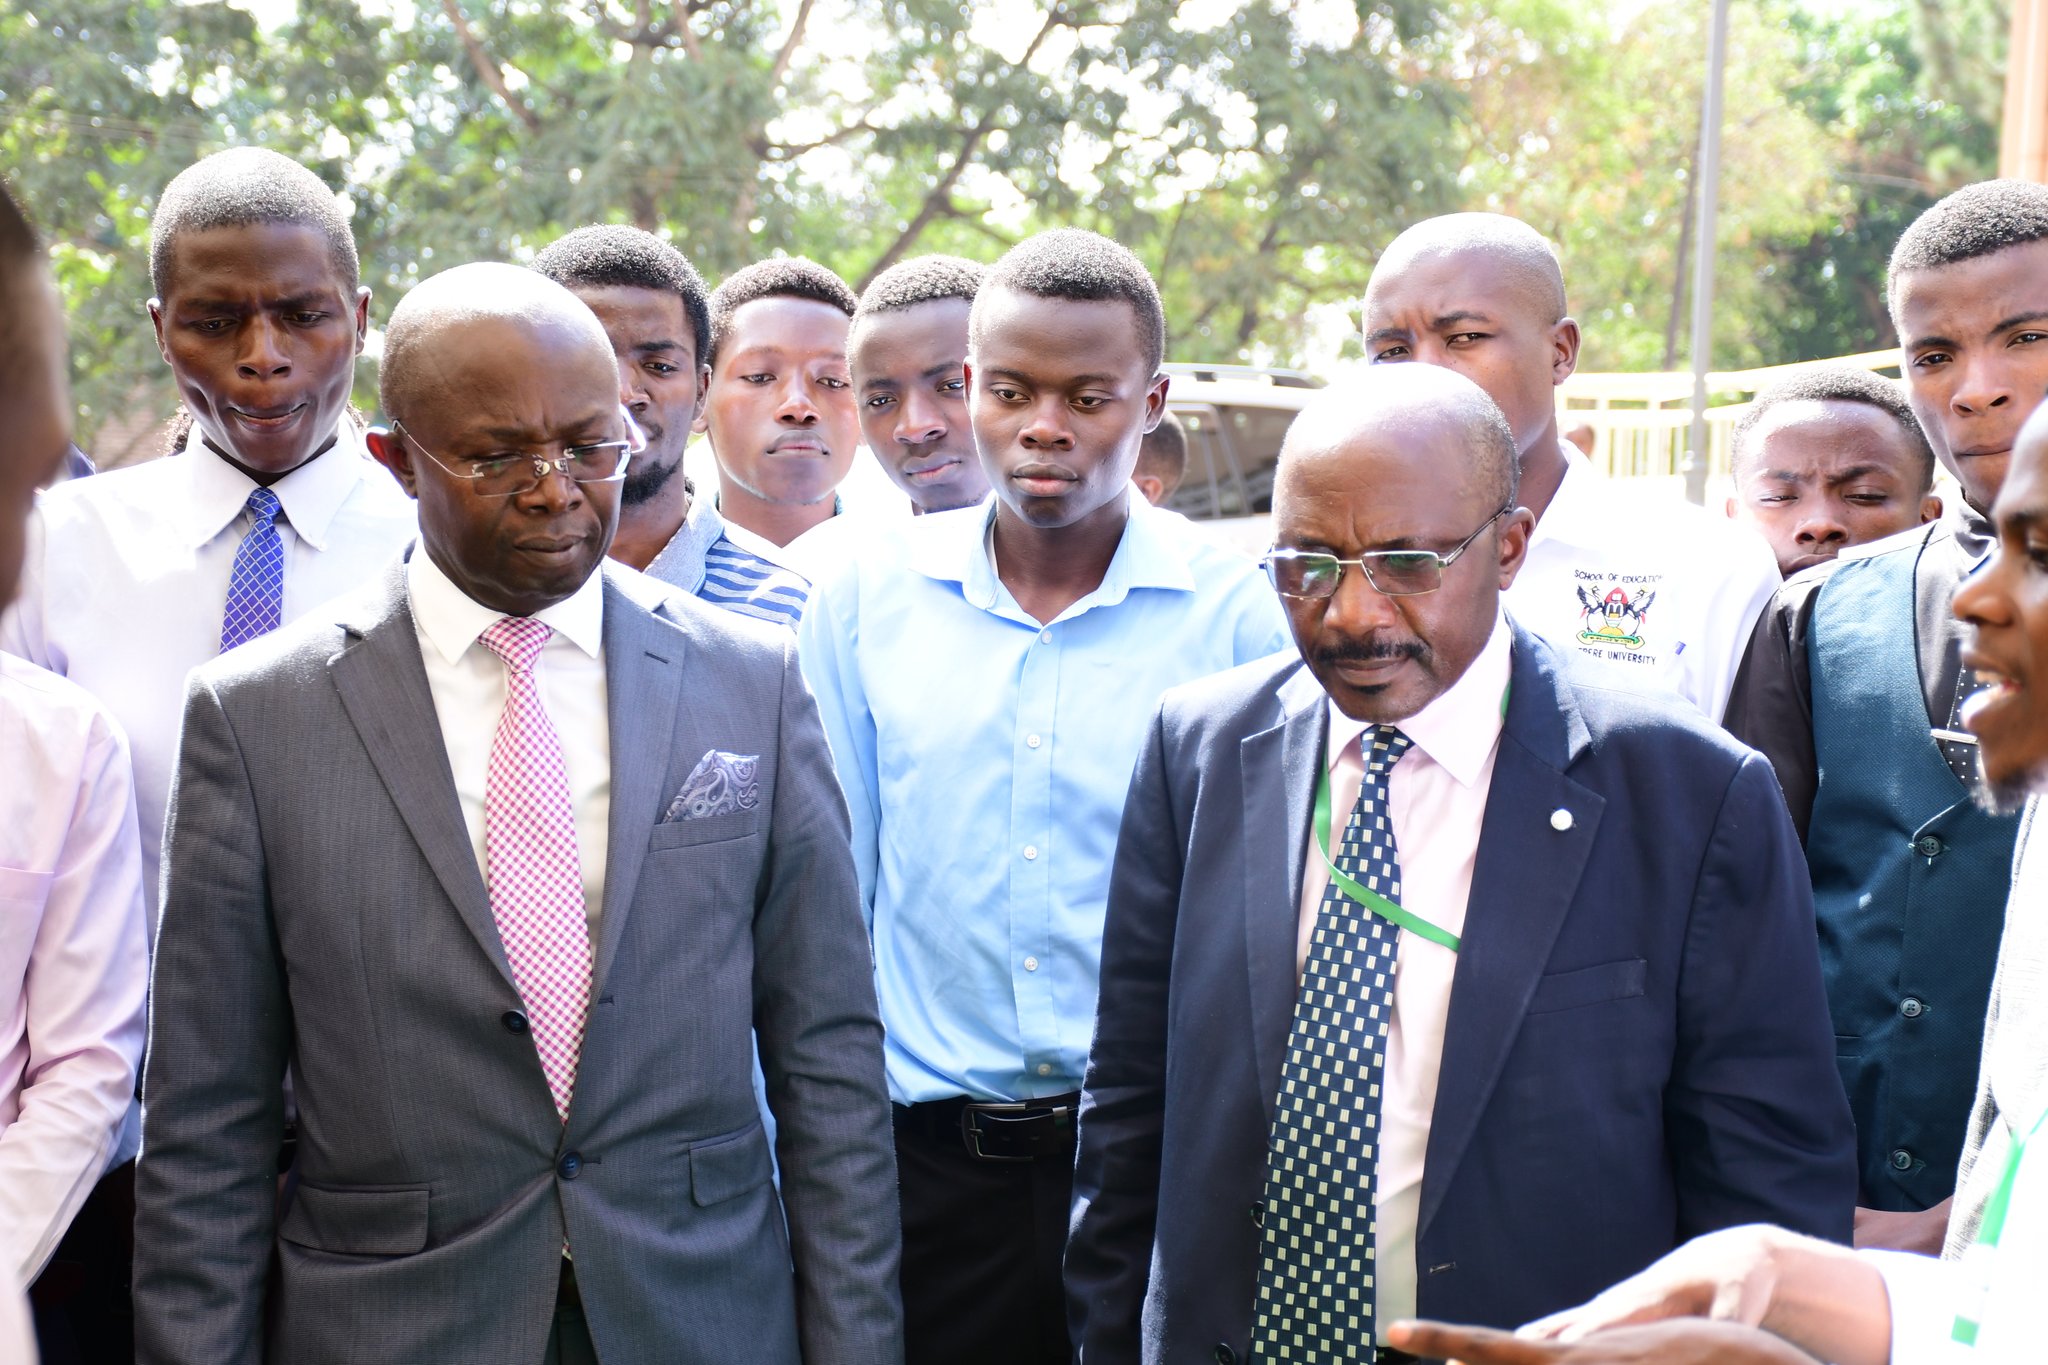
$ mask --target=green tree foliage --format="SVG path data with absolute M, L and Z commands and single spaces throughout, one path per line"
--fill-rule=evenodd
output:
M 1593 368 L 1658 368 L 1681 361 L 1705 6 L 1549 0 L 451 0 L 243 0 L 265 18 L 215 0 L 0 0 L 0 164 L 49 236 L 70 309 L 83 440 L 117 463 L 143 450 L 176 401 L 145 321 L 147 216 L 164 181 L 200 153 L 256 141 L 301 158 L 351 197 L 376 320 L 410 284 L 451 264 L 482 258 L 524 259 L 563 230 L 593 220 L 629 221 L 671 235 L 711 277 L 773 251 L 814 255 L 858 283 L 903 256 L 941 249 L 989 259 L 1026 232 L 1062 222 L 1094 227 L 1130 244 L 1156 271 L 1166 297 L 1177 359 L 1298 361 L 1318 306 L 1355 300 L 1381 244 L 1410 221 L 1455 207 L 1491 207 L 1523 215 L 1560 242 Z M 1738 4 L 1731 40 L 1715 360 L 1722 365 L 1788 360 L 1882 343 L 1881 260 L 1898 228 L 1931 197 L 1987 167 L 2000 85 L 1983 45 L 2003 48 L 2001 0 L 1916 0 L 1816 18 L 1791 0 Z

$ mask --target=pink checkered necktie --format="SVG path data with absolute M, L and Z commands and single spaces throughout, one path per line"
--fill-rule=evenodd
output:
M 539 694 L 536 669 L 552 628 L 531 618 L 505 617 L 482 632 L 481 642 L 504 661 L 508 671 L 508 695 L 490 753 L 486 797 L 486 844 L 489 895 L 495 920 L 518 989 L 530 1017 L 531 1032 L 559 1114 L 566 1120 L 581 1052 L 592 976 L 592 958 L 573 810 L 562 747 Z

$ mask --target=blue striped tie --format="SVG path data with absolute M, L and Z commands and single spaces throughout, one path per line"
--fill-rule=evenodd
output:
M 284 548 L 275 520 L 282 507 L 276 494 L 267 488 L 252 489 L 246 504 L 254 519 L 239 548 L 233 564 L 223 617 L 220 648 L 223 652 L 277 628 L 281 621 L 284 579 Z
M 1399 928 L 1353 902 L 1332 880 L 1323 897 L 1306 959 L 1282 1073 L 1269 1150 L 1253 1339 L 1253 1359 L 1263 1365 L 1336 1365 L 1375 1358 L 1376 1219 L 1374 1209 L 1386 1043 L 1392 1012 Z M 1402 886 L 1388 799 L 1390 771 L 1412 742 L 1395 727 L 1381 724 L 1363 735 L 1365 767 L 1359 798 L 1332 862 L 1350 877 L 1399 904 Z

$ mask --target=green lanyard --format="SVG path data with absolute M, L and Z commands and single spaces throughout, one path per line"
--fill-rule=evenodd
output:
M 1963 1263 L 1970 1267 L 1975 1283 L 1970 1302 L 1957 1314 L 1952 1329 L 1952 1340 L 1966 1347 L 1974 1347 L 1979 1333 L 1982 1302 L 1989 1288 L 1989 1268 L 1999 1243 L 2027 1145 L 2048 1121 L 2047 1109 L 2028 1131 L 2016 1139 L 2009 1154 L 2001 1181 L 1986 1208 L 1977 1239 L 1964 1255 Z
M 1404 909 L 1386 897 L 1364 886 L 1340 869 L 1332 860 L 1329 854 L 1332 798 L 1328 766 L 1323 765 L 1316 794 L 1314 822 L 1318 848 L 1334 884 L 1362 908 L 1454 953 L 1460 949 L 1460 937 Z

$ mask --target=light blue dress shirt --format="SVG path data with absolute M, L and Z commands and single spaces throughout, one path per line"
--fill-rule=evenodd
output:
M 874 947 L 891 1098 L 905 1104 L 964 1095 L 983 1100 L 1020 1100 L 1078 1089 L 1092 1033 L 1108 880 L 1128 784 L 1161 694 L 1169 688 L 1292 646 L 1276 596 L 1251 560 L 1204 540 L 1186 520 L 1133 497 L 1125 532 L 1100 586 L 1043 627 L 1021 609 L 995 574 L 987 541 L 993 502 L 895 525 L 816 585 L 798 633 L 804 673 L 816 695 L 852 816 L 853 846 Z

